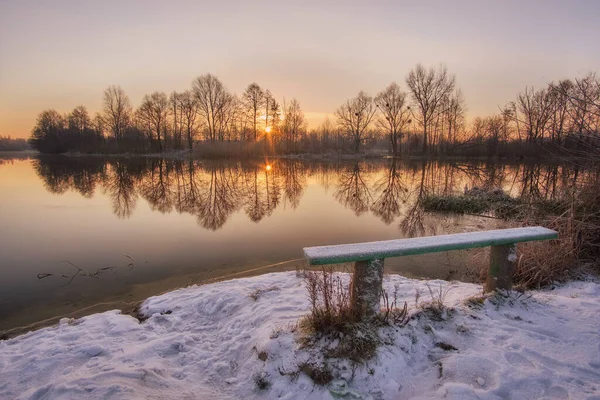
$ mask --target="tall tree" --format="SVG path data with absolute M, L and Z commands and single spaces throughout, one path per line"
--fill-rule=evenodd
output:
M 110 130 L 113 136 L 117 141 L 121 139 L 130 123 L 132 115 L 132 107 L 129 99 L 121 87 L 112 85 L 104 91 L 103 106 L 104 119 Z
M 262 107 L 266 104 L 265 98 L 265 94 L 258 84 L 252 82 L 246 89 L 242 97 L 243 101 L 252 121 L 253 132 L 255 141 L 259 140 L 258 139 L 258 126 L 260 113 L 262 112 Z
M 535 90 L 532 88 L 526 88 L 525 92 L 519 93 L 517 100 L 518 110 L 520 114 L 520 120 L 524 123 L 527 135 L 526 138 L 527 143 L 531 144 L 542 139 L 548 122 L 550 118 L 552 109 L 551 104 L 552 98 L 545 89 L 539 90 Z
M 225 116 L 225 110 L 230 105 L 233 100 L 233 96 L 229 94 L 219 79 L 211 74 L 207 74 L 197 78 L 193 83 L 193 92 L 198 104 L 198 108 L 199 114 L 207 130 L 207 136 L 210 141 L 216 141 L 218 134 L 218 130 L 224 125 L 223 120 Z
M 432 124 L 438 113 L 442 111 L 441 107 L 453 91 L 455 86 L 455 77 L 449 75 L 445 66 L 441 66 L 436 69 L 434 68 L 426 69 L 422 64 L 418 64 L 415 68 L 410 71 L 406 79 L 406 83 L 410 90 L 414 104 L 417 108 L 417 112 L 413 114 L 423 129 L 423 151 L 427 153 L 428 143 L 428 134 Z
M 294 149 L 302 131 L 306 129 L 306 123 L 304 114 L 297 99 L 292 99 L 288 107 L 284 105 L 284 113 L 283 130 L 286 140 L 287 149 L 290 151 Z
M 396 83 L 392 83 L 383 91 L 376 96 L 374 101 L 381 113 L 377 121 L 379 127 L 386 131 L 392 147 L 392 153 L 397 156 L 400 152 L 400 143 L 403 133 L 404 128 L 411 122 L 410 117 L 410 109 L 406 104 L 406 95 Z
M 87 109 L 82 105 L 81 105 L 74 108 L 71 113 L 67 117 L 69 129 L 74 132 L 81 135 L 85 133 L 85 131 L 92 128 L 92 122 L 89 116 Z
M 360 91 L 357 97 L 349 100 L 338 109 L 335 113 L 339 126 L 347 132 L 352 138 L 354 145 L 354 151 L 358 153 L 365 132 L 371 123 L 378 109 L 374 106 L 373 99 L 364 92 Z
M 150 95 L 145 95 L 137 112 L 138 117 L 150 127 L 150 136 L 152 140 L 153 134 L 156 134 L 157 146 L 158 151 L 162 152 L 165 148 L 163 144 L 167 127 L 167 121 L 169 113 L 169 101 L 166 94 L 162 92 L 155 92 Z M 161 142 L 161 136 L 163 140 Z
M 182 124 L 185 131 L 189 149 L 192 150 L 193 146 L 193 141 L 197 131 L 198 102 L 197 99 L 191 91 L 188 90 L 182 93 L 181 92 L 179 99 L 180 101 Z
M 36 124 L 32 131 L 31 137 L 29 141 L 33 148 L 46 153 L 62 153 L 69 150 L 68 145 L 65 140 L 66 122 L 64 117 L 55 110 L 46 110 L 40 113 L 36 121 Z

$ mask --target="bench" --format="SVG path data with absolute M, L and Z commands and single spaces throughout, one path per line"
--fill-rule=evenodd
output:
M 490 263 L 485 286 L 485 292 L 501 289 L 511 290 L 512 286 L 512 275 L 517 258 L 516 253 L 516 244 L 522 242 L 557 239 L 558 232 L 542 227 L 525 227 L 521 228 L 504 229 L 434 236 L 350 244 L 309 247 L 304 248 L 304 254 L 310 265 L 322 265 L 355 262 L 351 290 L 351 306 L 362 315 L 372 315 L 378 312 L 382 287 L 384 258 L 396 257 L 491 246 Z

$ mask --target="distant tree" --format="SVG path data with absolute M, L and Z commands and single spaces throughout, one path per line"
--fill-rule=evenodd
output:
M 150 95 L 145 95 L 139 108 L 136 113 L 139 118 L 150 128 L 150 137 L 152 141 L 154 134 L 157 142 L 157 149 L 161 152 L 165 149 L 164 144 L 165 134 L 167 127 L 167 123 L 169 112 L 169 101 L 166 94 L 162 92 L 155 92 Z
M 427 70 L 419 63 L 415 68 L 410 71 L 406 79 L 407 86 L 409 87 L 416 110 L 413 114 L 423 129 L 423 151 L 427 153 L 428 141 L 428 134 L 432 124 L 439 112 L 443 111 L 441 108 L 454 89 L 455 85 L 455 77 L 448 74 L 446 67 L 442 66 L 436 69 L 432 68 Z
M 104 137 L 104 134 L 106 130 L 106 125 L 105 121 L 103 117 L 100 113 L 96 113 L 92 121 L 92 124 L 93 128 L 100 136 Z
M 199 114 L 207 130 L 207 136 L 210 141 L 216 141 L 219 129 L 225 124 L 223 122 L 226 116 L 226 110 L 233 100 L 233 96 L 229 94 L 219 79 L 211 74 L 207 74 L 197 78 L 193 83 L 193 92 L 197 102 Z
M 26 139 L 18 138 L 12 138 L 9 136 L 6 137 L 0 136 L 0 151 L 19 151 L 31 149 L 31 148 Z
M 457 145 L 457 140 L 460 131 L 464 128 L 466 109 L 465 101 L 461 91 L 457 90 L 454 94 L 448 97 L 446 102 L 443 107 L 443 117 L 446 132 L 441 134 L 446 138 L 445 143 L 449 143 L 453 145 Z
M 262 108 L 266 102 L 265 98 L 265 94 L 258 84 L 252 82 L 246 89 L 242 97 L 245 107 L 250 116 L 255 141 L 259 140 L 258 139 L 258 126 L 260 113 L 262 112 Z
M 384 130 L 387 134 L 391 144 L 393 154 L 397 156 L 400 152 L 400 143 L 405 127 L 409 125 L 411 121 L 410 116 L 410 109 L 406 104 L 406 93 L 402 92 L 400 88 L 396 83 L 392 83 L 383 91 L 376 96 L 374 101 L 381 113 L 377 121 L 379 127 Z
M 73 111 L 67 116 L 68 124 L 70 130 L 79 134 L 84 134 L 88 129 L 92 129 L 92 123 L 87 110 L 82 104 L 73 109 Z
M 542 140 L 547 124 L 550 119 L 552 107 L 551 106 L 551 97 L 545 89 L 539 90 L 535 90 L 532 88 L 526 88 L 524 92 L 520 93 L 517 98 L 517 108 L 520 115 L 520 120 L 524 123 L 526 131 L 526 142 L 530 144 Z
M 29 141 L 33 148 L 45 153 L 63 153 L 69 150 L 68 142 L 66 132 L 67 131 L 65 118 L 55 110 L 51 109 L 40 113 L 37 119 Z
M 193 149 L 193 141 L 197 131 L 198 107 L 198 101 L 192 92 L 188 90 L 180 94 L 180 102 L 182 121 L 183 126 L 185 131 L 189 149 Z
M 122 138 L 131 121 L 133 110 L 129 99 L 121 87 L 112 85 L 104 91 L 103 106 L 104 120 L 113 136 L 118 142 Z
M 371 97 L 361 90 L 357 97 L 349 100 L 338 109 L 335 113 L 340 127 L 350 135 L 354 144 L 354 151 L 358 152 L 360 148 L 360 144 L 367 129 L 370 125 L 374 117 L 377 110 Z
M 184 129 L 183 122 L 182 97 L 182 93 L 178 93 L 174 90 L 169 97 L 170 113 L 173 122 L 172 129 L 172 135 L 174 143 L 174 147 L 178 148 L 182 148 L 183 134 Z
M 288 106 L 284 105 L 283 133 L 285 137 L 287 149 L 288 151 L 292 151 L 295 147 L 298 141 L 300 135 L 306 128 L 306 123 L 304 114 L 297 99 L 293 99 Z

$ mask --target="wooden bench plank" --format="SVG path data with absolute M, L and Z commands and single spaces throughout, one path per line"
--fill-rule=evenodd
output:
M 530 241 L 553 239 L 558 239 L 558 232 L 540 226 L 483 231 L 435 236 L 360 243 L 310 247 L 304 248 L 304 255 L 312 265 L 323 265 L 347 262 L 362 261 L 454 250 L 492 246 L 497 246 Z

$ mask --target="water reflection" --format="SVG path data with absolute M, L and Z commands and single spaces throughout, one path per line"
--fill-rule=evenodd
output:
M 425 162 L 403 163 L 397 160 L 382 162 L 357 161 L 333 163 L 302 162 L 295 160 L 278 160 L 274 162 L 211 162 L 194 160 L 133 159 L 118 159 L 42 157 L 34 161 L 35 169 L 49 192 L 60 195 L 72 189 L 85 198 L 92 198 L 98 187 L 111 198 L 113 215 L 125 219 L 132 216 L 140 198 L 145 200 L 153 211 L 164 213 L 178 212 L 193 215 L 201 228 L 214 231 L 221 229 L 234 212 L 242 210 L 250 221 L 257 223 L 271 216 L 276 209 L 282 205 L 297 209 L 310 179 L 326 188 L 333 187 L 333 197 L 343 206 L 359 216 L 370 212 L 388 226 L 396 221 L 402 234 L 409 237 L 435 233 L 435 227 L 425 226 L 422 199 L 428 194 L 447 194 L 461 192 L 475 186 L 485 188 L 502 188 L 512 195 L 527 198 L 554 200 L 567 197 L 574 190 L 578 181 L 590 175 L 578 168 L 554 165 L 453 163 Z
M 373 189 L 375 193 L 380 193 L 371 207 L 371 211 L 387 225 L 391 224 L 401 213 L 401 203 L 406 203 L 408 199 L 408 187 L 407 183 L 403 181 L 402 176 L 398 167 L 398 161 L 394 159 L 390 164 L 389 168 L 386 174 L 374 183 Z

